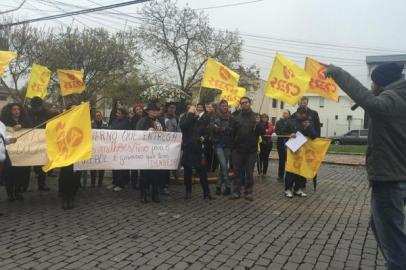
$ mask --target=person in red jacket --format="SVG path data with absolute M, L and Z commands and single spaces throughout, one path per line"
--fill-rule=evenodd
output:
M 271 122 L 269 122 L 269 116 L 266 114 L 262 114 L 261 117 L 261 121 L 260 123 L 263 127 L 265 131 L 265 135 L 261 136 L 262 141 L 260 142 L 260 146 L 259 159 L 257 163 L 258 171 L 259 175 L 262 176 L 266 176 L 268 168 L 269 160 L 269 156 L 273 145 L 271 136 L 273 132 L 273 126 Z

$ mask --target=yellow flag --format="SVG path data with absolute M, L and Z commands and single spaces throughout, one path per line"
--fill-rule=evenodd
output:
M 61 92 L 61 96 L 65 96 L 73 94 L 78 94 L 82 93 L 85 89 L 85 84 L 83 80 L 84 75 L 83 72 L 75 70 L 62 70 L 58 69 L 57 72 L 60 84 Z
M 297 104 L 297 103 L 306 92 L 309 86 L 310 76 L 302 69 L 293 62 L 287 58 L 278 53 L 277 53 L 270 73 L 268 79 L 265 89 L 265 95 L 269 97 L 283 101 L 292 105 L 293 106 Z
M 240 98 L 245 96 L 246 94 L 246 89 L 242 87 L 235 87 L 231 90 L 223 90 L 220 98 L 226 100 L 230 106 L 235 106 L 236 108 L 239 104 Z
M 201 85 L 203 87 L 217 89 L 224 91 L 228 90 L 229 91 L 233 90 L 238 84 L 239 78 L 241 76 L 224 65 L 217 61 L 212 58 L 208 58 L 206 66 L 205 71 Z
M 13 59 L 16 58 L 17 54 L 16 52 L 8 51 L 0 51 L 0 77 L 2 77 L 4 73 L 5 70 Z
M 36 64 L 33 64 L 29 82 L 28 84 L 26 96 L 28 98 L 32 98 L 36 96 L 41 97 L 39 98 L 43 99 L 46 97 L 49 80 L 50 80 L 51 72 L 47 67 Z
M 54 168 L 68 166 L 78 161 L 90 159 L 92 155 L 92 133 L 90 117 L 90 107 L 88 102 L 87 102 L 73 108 L 52 120 L 46 125 L 46 140 L 49 163 L 42 167 L 45 172 L 46 172 Z
M 308 140 L 305 144 L 294 153 L 288 149 L 286 167 L 286 171 L 302 176 L 308 179 L 313 179 L 317 173 L 324 158 L 324 157 L 328 150 L 331 140 L 322 138 L 317 138 L 313 140 Z
M 338 97 L 339 89 L 335 82 L 330 78 L 325 78 L 324 73 L 327 67 L 327 66 L 323 64 L 312 58 L 306 57 L 305 67 L 305 71 L 311 76 L 311 79 L 309 87 L 308 92 L 311 93 L 317 94 L 328 99 L 334 100 L 334 101 L 338 102 Z

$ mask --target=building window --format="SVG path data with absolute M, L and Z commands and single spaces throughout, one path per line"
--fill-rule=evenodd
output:
M 325 101 L 323 97 L 319 97 L 319 107 L 321 108 L 325 107 L 324 106 Z
M 7 101 L 7 97 L 5 96 L 0 96 L 0 101 Z
M 272 99 L 272 108 L 277 108 L 277 100 L 276 99 Z
M 272 124 L 275 125 L 276 123 L 276 117 L 272 117 L 271 120 Z
M 335 115 L 335 120 L 338 120 L 338 115 Z
M 280 109 L 284 109 L 284 102 L 281 102 L 280 105 Z

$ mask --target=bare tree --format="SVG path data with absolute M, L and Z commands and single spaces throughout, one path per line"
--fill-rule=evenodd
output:
M 150 50 L 155 57 L 165 61 L 171 61 L 174 65 L 177 74 L 180 87 L 186 93 L 191 94 L 192 88 L 198 85 L 201 80 L 201 76 L 203 69 L 208 57 L 213 57 L 219 60 L 226 65 L 232 65 L 240 60 L 242 41 L 237 32 L 223 31 L 217 31 L 209 25 L 209 21 L 207 16 L 188 7 L 182 8 L 177 7 L 175 0 L 163 0 L 161 1 L 152 1 L 142 9 L 143 24 L 140 28 L 138 35 L 141 43 L 145 49 Z

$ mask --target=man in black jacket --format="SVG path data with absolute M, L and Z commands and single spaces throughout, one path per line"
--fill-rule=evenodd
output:
M 257 161 L 258 141 L 260 136 L 264 135 L 265 131 L 263 127 L 259 123 L 259 118 L 257 119 L 255 114 L 251 109 L 251 100 L 247 97 L 243 97 L 240 99 L 241 111 L 236 117 L 235 115 L 232 125 L 232 142 L 233 148 L 232 159 L 235 176 L 234 185 L 234 193 L 231 199 L 238 199 L 241 195 L 241 173 L 245 172 L 245 199 L 251 201 L 253 200 L 253 175 L 256 159 Z
M 357 80 L 341 68 L 331 65 L 326 70 L 326 77 L 332 77 L 341 89 L 345 92 L 361 107 L 370 115 L 368 136 L 367 167 L 368 177 L 372 188 L 371 203 L 371 226 L 381 250 L 387 262 L 388 269 L 397 269 L 402 270 L 406 269 L 406 232 L 404 224 L 405 218 L 404 208 L 406 203 L 406 81 L 402 77 L 403 66 L 395 63 L 381 64 L 372 71 L 371 78 L 373 82 L 371 92 Z
M 317 136 L 317 137 L 321 137 L 321 125 L 318 113 L 316 112 L 318 111 L 313 110 L 308 107 L 308 101 L 309 103 L 308 97 L 302 97 L 300 101 L 299 102 L 299 108 L 303 108 L 305 111 L 308 119 L 311 121 Z
M 50 119 L 55 115 L 45 108 L 42 99 L 38 97 L 33 97 L 30 102 L 31 108 L 29 111 L 29 115 L 31 118 L 34 127 L 35 127 L 46 121 Z M 49 191 L 50 189 L 46 185 L 46 173 L 42 170 L 42 166 L 34 166 L 34 171 L 37 175 L 38 181 L 38 190 L 41 191 Z M 45 128 L 45 123 L 44 125 L 43 125 L 37 128 Z

